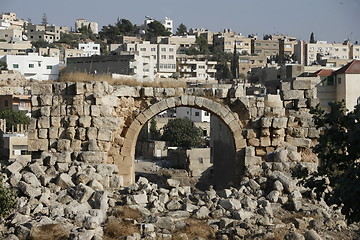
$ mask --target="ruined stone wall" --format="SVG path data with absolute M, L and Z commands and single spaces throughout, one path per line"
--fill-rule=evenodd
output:
M 66 158 L 71 161 L 80 161 L 91 164 L 108 163 L 117 165 L 126 185 L 134 182 L 134 163 L 135 147 L 138 134 L 147 121 L 160 112 L 178 106 L 188 106 L 206 110 L 214 114 L 227 125 L 234 138 L 235 158 L 235 180 L 239 181 L 245 165 L 245 173 L 249 175 L 259 174 L 264 167 L 273 167 L 282 164 L 274 163 L 280 159 L 271 157 L 275 150 L 283 150 L 288 152 L 286 159 L 280 158 L 281 163 L 302 161 L 308 157 L 315 142 L 318 132 L 313 126 L 309 112 L 308 103 L 313 101 L 310 95 L 311 91 L 306 84 L 292 83 L 285 85 L 282 95 L 284 101 L 277 95 L 259 96 L 244 96 L 241 86 L 230 89 L 224 88 L 162 88 L 119 86 L 112 86 L 104 82 L 92 82 L 90 83 L 66 83 L 38 84 L 32 86 L 32 117 L 29 132 L 29 149 L 33 154 L 50 151 L 55 155 Z M 290 90 L 284 91 L 287 86 Z

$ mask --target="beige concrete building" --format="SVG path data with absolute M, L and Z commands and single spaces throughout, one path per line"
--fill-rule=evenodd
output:
M 24 134 L 4 134 L 2 137 L 3 143 L 2 154 L 2 158 L 5 159 L 13 160 L 21 156 L 22 157 L 28 159 L 30 162 L 31 158 L 31 154 L 28 150 L 28 139 L 26 135 Z
M 353 60 L 352 62 L 341 68 L 333 73 L 335 77 L 336 91 L 336 101 L 340 101 L 345 100 L 345 105 L 348 110 L 352 111 L 356 105 L 360 103 L 360 90 L 359 86 L 360 76 L 360 60 Z
M 32 45 L 30 41 L 23 41 L 19 42 L 11 43 L 4 42 L 0 42 L 0 55 L 26 55 L 28 50 L 32 48 Z
M 238 53 L 243 54 L 250 54 L 251 52 L 251 38 L 247 38 L 240 34 L 237 34 L 228 29 L 225 29 L 223 33 L 215 34 L 213 37 L 213 43 L 214 47 L 220 47 L 224 52 L 233 53 L 235 44 L 236 44 L 236 48 Z
M 179 77 L 195 82 L 196 81 L 209 83 L 216 82 L 216 68 L 217 62 L 208 60 L 205 56 L 190 56 L 183 54 L 177 56 L 177 72 L 179 73 Z
M 352 45 L 350 47 L 350 58 L 356 60 L 360 60 L 360 45 L 356 44 Z
M 8 28 L 10 29 L 0 29 L 0 38 L 1 40 L 5 40 L 6 42 L 11 43 L 18 42 L 23 40 L 22 37 L 22 30 L 20 29 L 14 29 Z
M 10 24 L 10 28 L 14 29 L 18 29 L 23 30 L 24 25 L 27 25 L 28 23 L 28 22 L 22 19 L 19 19 L 16 15 L 16 13 L 8 12 L 10 13 L 4 13 L 0 14 L 0 20 L 2 20 Z
M 306 55 L 306 65 L 310 65 L 317 62 L 318 60 L 325 59 L 350 59 L 350 49 L 349 45 L 338 44 L 334 43 L 328 43 L 325 41 L 319 41 L 316 43 L 309 43 L 307 44 Z
M 185 36 L 176 36 L 162 37 L 158 37 L 158 42 L 159 42 L 163 44 L 168 44 L 175 45 L 176 53 L 177 54 L 185 54 L 185 50 L 190 47 L 196 45 L 196 36 L 194 35 L 187 35 Z
M 264 67 L 267 63 L 267 57 L 265 56 L 257 56 L 245 55 L 241 55 L 243 56 L 239 56 L 239 74 L 243 74 L 246 75 L 254 68 L 259 68 Z
M 56 57 L 60 58 L 60 49 L 56 48 L 40 48 L 39 47 L 38 52 L 40 56 L 45 56 Z
M 78 32 L 78 29 L 84 27 L 84 26 L 89 28 L 92 32 L 92 33 L 97 34 L 98 34 L 99 30 L 98 32 L 98 23 L 94 22 L 89 22 L 85 20 L 87 19 L 79 18 L 81 19 L 76 19 L 75 24 L 75 31 Z
M 27 27 L 27 36 L 30 41 L 35 41 L 42 40 L 46 41 L 50 43 L 52 42 L 59 41 L 60 39 L 60 34 L 61 32 L 66 33 L 68 32 L 68 28 L 66 27 L 57 26 L 53 25 L 39 25 L 29 24 Z
M 267 56 L 265 57 L 277 56 L 280 54 L 279 41 L 277 40 L 264 40 L 252 39 L 251 42 L 251 53 L 260 56 Z

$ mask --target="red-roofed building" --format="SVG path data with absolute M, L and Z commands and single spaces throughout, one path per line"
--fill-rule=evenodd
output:
M 336 92 L 336 101 L 340 101 L 345 100 L 346 108 L 352 111 L 357 104 L 360 103 L 360 60 L 353 60 L 353 61 L 341 68 L 332 73 L 335 78 Z

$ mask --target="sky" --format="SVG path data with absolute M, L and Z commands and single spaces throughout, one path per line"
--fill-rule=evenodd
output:
M 104 25 L 114 24 L 118 18 L 129 19 L 133 24 L 142 25 L 147 15 L 160 21 L 167 17 L 173 20 L 175 30 L 181 22 L 188 28 L 204 28 L 210 31 L 217 32 L 229 29 L 244 35 L 255 34 L 262 38 L 264 34 L 284 34 L 308 41 L 313 31 L 316 40 L 332 42 L 341 42 L 349 38 L 351 42 L 360 41 L 360 0 L 226 0 L 183 0 L 179 1 L 167 0 L 104 0 L 100 1 L 78 0 L 62 0 L 58 1 L 44 0 L 0 0 L 0 12 L 15 12 L 19 18 L 26 20 L 30 18 L 33 24 L 40 24 L 44 12 L 50 24 L 73 27 L 77 18 L 84 18 L 88 21 L 93 21 L 99 23 L 99 31 Z

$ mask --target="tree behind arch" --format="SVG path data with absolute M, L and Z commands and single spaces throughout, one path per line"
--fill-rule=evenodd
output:
M 199 147 L 202 141 L 201 134 L 201 130 L 195 126 L 191 120 L 187 118 L 177 118 L 171 120 L 164 126 L 164 130 L 163 134 L 162 139 L 167 142 L 169 146 L 180 147 L 187 149 L 193 147 Z

